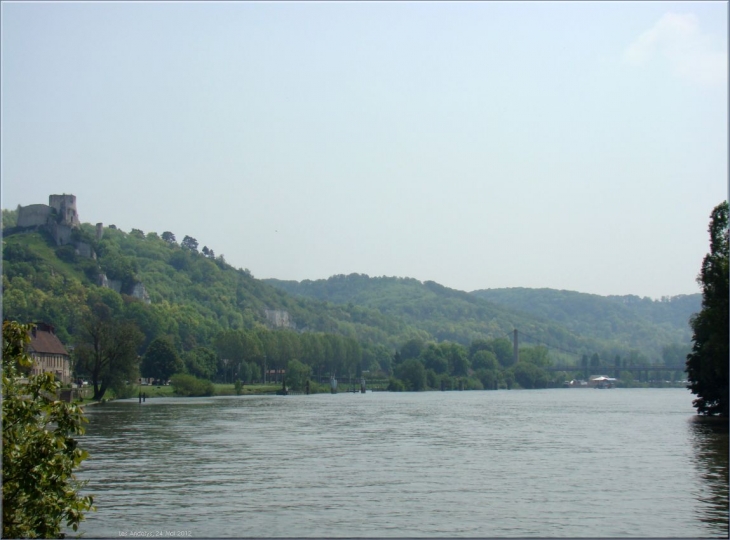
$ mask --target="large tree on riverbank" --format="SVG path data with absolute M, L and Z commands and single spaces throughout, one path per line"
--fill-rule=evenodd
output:
M 148 377 L 163 381 L 167 381 L 174 373 L 181 373 L 184 369 L 184 365 L 173 345 L 167 338 L 162 337 L 154 340 L 149 346 L 142 360 L 140 368 L 142 377 Z
M 709 227 L 710 239 L 710 252 L 704 258 L 698 281 L 703 287 L 702 310 L 691 319 L 690 323 L 694 331 L 692 352 L 687 356 L 686 368 L 690 389 L 697 397 L 693 403 L 699 414 L 728 416 L 728 405 L 729 319 L 728 315 L 730 291 L 728 273 L 729 246 L 728 227 L 728 202 L 723 202 L 713 210 Z
M 101 400 L 109 387 L 115 388 L 123 386 L 126 381 L 135 381 L 138 375 L 139 365 L 138 349 L 145 337 L 134 323 L 115 319 L 110 309 L 105 304 L 96 304 L 86 316 L 81 328 L 81 340 L 76 349 L 77 371 L 89 373 L 94 389 L 93 400 Z

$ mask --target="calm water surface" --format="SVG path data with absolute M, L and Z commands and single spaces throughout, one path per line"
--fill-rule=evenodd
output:
M 554 389 L 528 391 L 395 393 L 166 399 L 120 401 L 88 408 L 89 426 L 81 444 L 92 454 L 78 477 L 89 481 L 85 492 L 94 495 L 98 511 L 89 515 L 81 530 L 88 537 L 120 537 L 120 533 L 153 535 L 188 531 L 193 537 L 306 536 L 619 537 L 728 537 L 728 424 L 698 421 L 691 405 L 692 395 L 683 389 L 622 389 L 602 390 Z

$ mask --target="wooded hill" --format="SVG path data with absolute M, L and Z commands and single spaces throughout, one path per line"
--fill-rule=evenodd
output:
M 633 357 L 637 362 L 654 362 L 676 356 L 683 358 L 689 350 L 691 335 L 688 320 L 700 308 L 701 294 L 654 300 L 634 296 L 610 297 L 546 289 L 500 289 L 477 291 L 471 293 L 450 289 L 430 281 L 424 282 L 407 278 L 376 277 L 354 274 L 335 276 L 325 280 L 285 281 L 270 279 L 266 282 L 299 297 L 313 298 L 341 305 L 364 306 L 401 319 L 414 327 L 425 331 L 439 340 L 450 340 L 465 344 L 482 337 L 504 337 L 515 328 L 520 330 L 522 344 L 548 346 L 554 359 L 574 363 L 579 355 L 597 353 L 606 360 L 617 355 Z M 679 358 L 673 358 L 671 364 L 676 364 Z
M 689 318 L 701 309 L 702 294 L 682 295 L 654 300 L 633 295 L 617 296 L 602 296 L 571 291 L 548 289 L 503 288 L 472 291 L 472 294 L 505 307 L 557 322 L 566 328 L 581 335 L 589 335 L 601 340 L 618 340 L 636 348 L 647 348 L 657 353 L 663 345 L 673 343 L 690 344 L 692 335 Z
M 266 315 L 268 311 L 286 312 L 289 323 L 278 326 L 289 331 L 333 333 L 356 339 L 365 344 L 387 346 L 391 354 L 398 344 L 413 338 L 428 339 L 427 333 L 409 327 L 401 320 L 362 307 L 327 304 L 314 300 L 295 298 L 256 279 L 246 270 L 232 268 L 223 258 L 207 255 L 192 246 L 185 247 L 173 239 L 165 240 L 155 233 L 125 232 L 107 227 L 100 242 L 94 239 L 94 226 L 82 224 L 81 236 L 92 245 L 97 256 L 96 260 L 78 256 L 70 245 L 58 247 L 43 231 L 20 232 L 3 238 L 3 317 L 20 321 L 46 321 L 54 325 L 63 343 L 73 343 L 81 312 L 92 294 L 98 296 L 115 311 L 136 322 L 147 337 L 146 344 L 159 335 L 170 336 L 182 351 L 200 345 L 210 345 L 219 332 L 230 329 L 278 328 Z M 132 289 L 141 282 L 149 296 L 150 304 L 131 296 Z M 101 273 L 120 286 L 120 292 L 99 286 Z
M 4 235 L 3 242 L 3 317 L 24 322 L 45 321 L 54 325 L 62 342 L 73 345 L 83 313 L 91 302 L 102 301 L 126 319 L 136 322 L 145 335 L 144 349 L 155 337 L 168 336 L 181 353 L 201 346 L 215 348 L 216 339 L 225 331 L 265 331 L 302 335 L 315 333 L 341 336 L 360 343 L 364 366 L 368 367 L 374 360 L 385 366 L 395 351 L 408 341 L 451 341 L 467 345 L 477 339 L 507 337 L 515 327 L 520 330 L 523 345 L 546 345 L 554 362 L 577 364 L 581 354 L 598 353 L 607 360 L 617 354 L 659 361 L 663 346 L 674 344 L 682 348 L 688 343 L 687 330 L 679 327 L 681 309 L 687 309 L 687 319 L 693 308 L 690 301 L 669 302 L 678 311 L 663 321 L 654 321 L 629 303 L 624 306 L 612 299 L 608 322 L 601 319 L 596 309 L 595 324 L 580 320 L 584 314 L 561 318 L 546 312 L 531 314 L 472 294 L 409 278 L 371 278 L 365 275 L 335 276 L 327 280 L 295 282 L 255 279 L 248 270 L 234 268 L 205 245 L 199 251 L 196 239 L 187 236 L 179 243 L 169 230 L 161 234 L 134 229 L 127 233 L 110 226 L 104 228 L 102 238 L 97 240 L 95 227 L 84 223 L 74 238 L 91 246 L 97 259 L 80 256 L 71 245 L 59 246 L 41 230 L 12 230 L 14 211 L 3 210 Z M 606 332 L 606 323 L 617 329 L 617 333 Z M 144 287 L 150 303 L 145 302 L 140 285 Z M 640 327 L 629 334 L 624 328 L 634 326 Z

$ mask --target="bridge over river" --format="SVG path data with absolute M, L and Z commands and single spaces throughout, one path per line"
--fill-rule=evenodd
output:
M 629 372 L 638 376 L 638 378 L 648 381 L 650 372 L 656 374 L 663 372 L 679 372 L 684 373 L 686 369 L 684 365 L 679 365 L 669 366 L 660 364 L 626 365 L 619 365 L 612 365 L 608 364 L 598 365 L 577 364 L 571 365 L 552 365 L 542 368 L 547 371 L 554 372 L 582 372 L 586 380 L 590 374 L 607 374 L 611 373 L 615 378 L 620 378 L 620 372 Z M 512 337 L 514 360 L 515 364 L 519 359 L 519 336 L 526 337 L 529 342 L 534 342 L 547 348 L 552 348 L 571 355 L 580 356 L 579 351 L 569 351 L 560 347 L 552 346 L 538 339 L 533 338 L 516 329 L 507 336 Z

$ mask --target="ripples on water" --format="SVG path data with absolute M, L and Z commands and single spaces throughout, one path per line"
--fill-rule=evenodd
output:
M 553 390 L 539 391 L 387 393 L 148 400 L 145 404 L 118 402 L 87 409 L 91 422 L 82 443 L 92 456 L 79 476 L 89 481 L 86 491 L 94 495 L 97 508 L 81 529 L 89 537 L 119 537 L 120 531 L 191 531 L 194 537 L 287 536 L 468 536 L 491 537 L 548 536 L 728 536 L 728 437 L 693 419 L 690 393 L 678 389 Z

